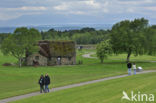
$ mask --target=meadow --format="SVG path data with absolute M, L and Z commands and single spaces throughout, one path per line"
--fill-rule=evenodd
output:
M 116 56 L 113 57 L 116 59 L 107 58 L 109 59 L 105 60 L 103 64 L 100 63 L 100 60 L 96 59 L 84 58 L 81 56 L 86 53 L 95 52 L 95 50 L 83 50 L 81 51 L 77 51 L 77 61 L 82 60 L 84 64 L 78 65 L 62 66 L 58 66 L 38 67 L 31 67 L 25 66 L 21 68 L 17 66 L 2 66 L 2 64 L 7 62 L 10 63 L 16 63 L 17 61 L 14 57 L 10 56 L 4 56 L 1 52 L 0 55 L 0 91 L 1 91 L 0 95 L 0 99 L 28 93 L 36 91 L 40 91 L 39 90 L 38 80 L 41 74 L 43 74 L 48 73 L 51 78 L 51 83 L 50 88 L 52 88 L 67 85 L 86 81 L 98 79 L 106 77 L 118 75 L 125 74 L 127 73 L 127 69 L 126 64 L 124 59 L 120 59 L 124 54 Z M 156 63 L 148 62 L 146 61 L 156 61 L 156 57 L 152 56 L 148 56 L 148 59 L 146 55 L 144 56 L 140 56 L 142 61 L 138 61 L 140 60 L 139 58 L 135 60 L 136 63 L 137 61 L 137 66 L 141 66 L 146 70 L 152 69 L 156 69 Z M 131 59 L 134 61 L 135 58 L 135 57 Z
M 21 100 L 13 102 L 11 103 L 134 103 L 137 101 L 130 101 L 122 99 L 121 99 L 123 95 L 123 91 L 125 91 L 131 99 L 131 91 L 132 91 L 136 94 L 142 94 L 146 94 L 149 96 L 149 94 L 156 94 L 156 88 L 155 90 L 156 85 L 156 81 L 155 83 L 156 77 L 156 73 L 150 73 L 148 74 L 142 74 L 130 76 L 123 78 L 122 78 L 96 83 L 83 86 L 69 89 L 63 90 L 42 95 L 36 96 Z M 146 98 L 146 97 L 144 97 L 143 99 L 145 102 Z M 144 102 L 138 102 L 141 103 L 146 103 Z M 138 96 L 138 95 L 135 97 L 138 98 Z M 149 102 L 152 103 L 154 102 Z M 140 99 L 136 99 L 138 100 Z M 146 102 L 148 103 L 148 101 Z M 148 100 L 150 99 L 147 99 Z

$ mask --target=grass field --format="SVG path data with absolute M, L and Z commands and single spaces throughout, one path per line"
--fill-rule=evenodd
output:
M 137 62 L 141 61 L 139 62 L 143 61 L 142 62 L 152 61 L 156 61 L 156 56 L 145 55 L 141 56 L 142 55 L 136 56 L 132 54 L 130 58 L 131 58 L 131 61 L 139 61 Z M 114 55 L 108 56 L 108 60 L 122 60 L 122 61 L 126 60 L 127 56 L 127 54 L 120 54 L 118 55 Z M 97 56 L 95 52 L 95 51 L 92 52 L 95 53 L 90 56 L 92 57 L 96 57 Z
M 84 50 L 80 52 L 77 52 L 77 60 L 83 60 L 83 64 L 81 65 L 67 66 L 39 67 L 25 67 L 19 68 L 16 66 L 12 66 L 6 67 L 2 66 L 2 64 L 8 62 L 15 63 L 17 62 L 15 58 L 10 56 L 3 56 L 0 52 L 0 92 L 0 99 L 9 97 L 23 94 L 28 93 L 39 90 L 39 86 L 37 83 L 40 75 L 42 74 L 49 73 L 52 83 L 50 86 L 51 88 L 53 87 L 57 87 L 85 81 L 103 78 L 106 77 L 124 74 L 127 72 L 126 64 L 124 60 L 118 60 L 118 57 L 114 60 L 109 59 L 104 62 L 106 63 L 100 64 L 100 60 L 96 59 L 83 58 L 81 55 L 86 53 L 96 51 L 94 50 Z M 137 62 L 137 66 L 142 66 L 145 70 L 152 69 L 156 69 L 156 63 L 141 62 Z M 152 56 L 154 57 L 149 57 L 148 60 L 156 60 L 156 57 Z M 142 56 L 142 60 L 146 60 L 146 57 Z
M 148 74 L 143 74 L 132 76 L 122 78 L 118 79 L 110 80 L 102 82 L 91 84 L 84 86 L 68 89 L 56 92 L 54 92 L 42 95 L 36 96 L 30 98 L 17 101 L 13 102 L 14 103 L 136 103 L 134 102 L 130 102 L 126 100 L 121 100 L 122 95 L 123 96 L 122 92 L 125 91 L 127 92 L 130 97 L 131 90 L 132 91 L 134 91 L 134 93 L 138 94 L 139 91 L 142 94 L 156 94 L 156 81 L 155 83 L 156 77 L 156 73 L 150 73 Z M 140 102 L 138 103 L 142 103 L 144 102 Z M 150 103 L 152 103 L 151 101 Z

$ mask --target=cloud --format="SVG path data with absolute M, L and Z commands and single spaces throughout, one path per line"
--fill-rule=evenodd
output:
M 93 0 L 87 0 L 89 1 L 84 1 L 85 4 L 94 8 L 100 8 L 101 6 L 101 4 Z
M 38 15 L 42 13 L 40 12 L 22 12 L 24 13 L 20 12 L 22 13 L 14 12 L 12 13 L 0 13 L 0 20 L 6 21 L 11 19 L 15 19 L 25 15 Z
M 10 14 L 2 13 L 0 13 L 0 20 L 4 21 L 7 20 L 14 19 L 19 17 L 22 16 L 18 14 L 14 15 L 9 16 L 11 15 Z
M 38 7 L 33 6 L 35 7 L 31 6 L 27 7 L 29 6 L 22 6 L 24 7 L 12 8 L 0 8 L 1 12 L 2 10 L 5 11 L 40 11 L 47 10 L 47 8 L 42 6 Z
M 60 11 L 64 10 L 68 10 L 69 7 L 70 6 L 65 3 L 63 3 L 59 5 L 53 7 L 54 9 L 59 11 L 60 9 Z
M 106 0 L 106 2 L 98 2 L 94 0 L 78 0 L 80 1 L 76 0 L 78 1 L 74 0 L 76 1 L 72 0 L 74 1 L 64 2 L 64 1 L 57 5 L 53 7 L 53 8 L 56 13 L 63 14 L 67 15 L 67 14 L 82 15 L 93 15 L 97 14 L 101 12 L 102 13 L 108 13 L 109 11 L 107 8 L 109 4 Z
M 127 4 L 132 5 L 133 4 L 134 5 L 138 5 L 142 4 L 151 3 L 155 2 L 155 0 L 118 0 L 119 3 L 123 4 Z
M 156 9 L 155 4 L 156 6 L 156 0 L 1 0 L 0 7 L 0 21 L 5 20 L 9 20 L 17 18 L 20 18 L 21 16 L 30 15 L 36 15 L 40 14 L 43 15 L 47 15 L 64 16 L 70 17 L 75 16 L 75 17 L 78 21 L 79 18 L 77 17 L 81 16 L 81 18 L 94 17 L 97 19 L 112 19 L 110 18 L 115 19 L 115 17 L 117 17 L 121 19 L 129 16 L 129 18 L 132 17 L 139 17 L 140 15 L 144 17 L 151 17 L 156 19 L 156 17 L 151 15 L 153 15 L 155 13 Z
M 42 7 L 28 7 L 24 6 L 20 8 L 17 9 L 21 10 L 25 10 L 24 11 L 28 10 L 35 11 L 46 10 L 46 7 L 40 6 Z
M 48 9 L 47 8 L 42 6 L 39 7 L 35 6 L 37 7 L 33 6 L 22 6 L 24 7 L 12 8 L 0 8 L 0 20 L 6 20 L 15 19 L 24 15 L 36 15 L 40 14 L 44 11 Z
M 156 11 L 156 6 L 152 6 L 154 7 L 144 7 L 145 9 L 153 11 Z

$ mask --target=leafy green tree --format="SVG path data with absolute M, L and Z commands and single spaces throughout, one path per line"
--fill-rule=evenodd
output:
M 148 20 L 147 20 L 143 18 L 140 19 L 136 19 L 132 21 L 127 20 L 119 22 L 119 23 L 114 24 L 111 31 L 111 36 L 110 34 L 111 40 L 112 48 L 115 54 L 116 52 L 116 54 L 123 53 L 127 53 L 127 63 L 130 59 L 130 57 L 133 52 L 137 57 L 137 55 L 141 55 L 145 53 L 144 46 L 145 46 L 144 43 L 146 39 L 145 36 L 144 32 L 145 30 L 148 26 Z
M 72 40 L 76 41 L 76 43 L 81 44 L 89 44 L 89 41 L 91 37 L 91 34 L 87 32 L 85 33 L 77 33 L 73 35 Z
M 18 59 L 19 65 L 20 68 L 22 65 L 22 59 L 25 57 L 26 53 L 27 52 L 32 53 L 37 51 L 38 50 L 37 48 L 37 44 L 38 40 L 41 40 L 41 36 L 39 32 L 38 31 L 38 30 L 31 28 L 32 29 L 28 29 L 24 27 L 20 28 L 17 28 L 14 32 L 14 33 L 4 40 L 1 47 L 3 54 L 7 54 L 5 55 L 9 54 L 13 56 Z
M 112 53 L 112 46 L 110 45 L 110 41 L 108 40 L 105 41 L 100 42 L 102 43 L 97 44 L 97 49 L 96 47 L 97 50 L 96 55 L 97 53 L 97 57 L 101 60 L 101 63 L 103 63 L 103 60 L 107 58 L 109 54 L 110 56 Z
M 11 34 L 9 33 L 0 33 L 0 46 L 5 38 L 6 38 Z
M 152 26 L 147 28 L 145 32 L 145 33 L 146 38 L 145 36 L 146 40 L 144 43 L 145 43 L 145 51 L 150 55 L 156 55 L 156 26 L 154 25 Z

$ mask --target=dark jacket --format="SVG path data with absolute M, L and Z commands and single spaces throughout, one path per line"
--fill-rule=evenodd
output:
M 45 81 L 44 79 L 45 85 L 49 85 L 50 83 L 50 77 L 49 76 L 45 76 Z
M 44 77 L 41 77 L 38 82 L 40 85 L 40 86 L 44 86 Z
M 132 68 L 132 64 L 130 63 L 128 63 L 127 66 L 128 68 Z

